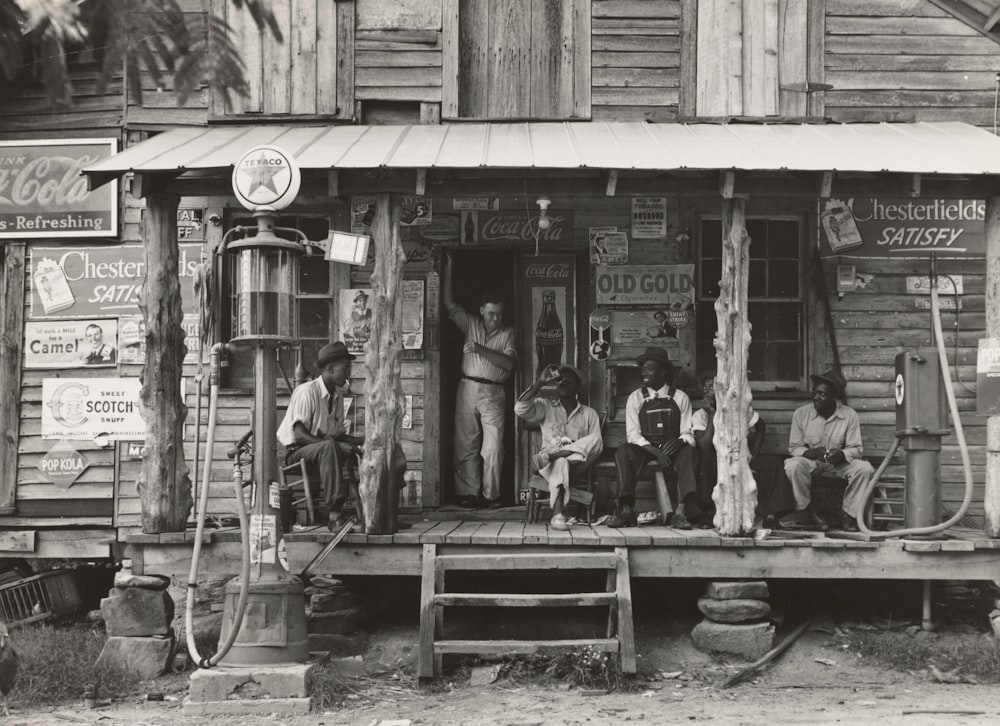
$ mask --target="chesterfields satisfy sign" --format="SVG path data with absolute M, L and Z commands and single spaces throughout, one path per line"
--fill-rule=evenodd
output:
M 0 140 L 0 239 L 96 237 L 115 237 L 117 233 L 117 182 L 111 182 L 90 192 L 87 180 L 81 173 L 83 169 L 111 156 L 116 152 L 116 141 L 112 139 L 67 139 L 12 142 Z

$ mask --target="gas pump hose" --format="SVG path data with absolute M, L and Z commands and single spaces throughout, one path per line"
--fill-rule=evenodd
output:
M 861 507 L 857 513 L 856 520 L 860 531 L 875 539 L 884 539 L 908 536 L 936 534 L 954 526 L 962 520 L 971 502 L 973 491 L 973 481 L 970 457 L 951 378 L 940 315 L 939 299 L 936 284 L 930 285 L 932 319 L 937 350 L 944 382 L 947 400 L 961 454 L 965 479 L 965 491 L 962 503 L 958 510 L 951 518 L 937 525 L 894 530 L 887 532 L 876 532 L 869 529 L 864 521 L 864 510 L 868 507 Z M 872 478 L 864 494 L 863 501 L 868 502 L 881 476 L 899 445 L 901 434 L 897 433 L 896 437 L 888 453 Z
M 216 654 L 204 659 L 198 652 L 193 630 L 193 615 L 201 548 L 208 503 L 208 494 L 211 478 L 212 455 L 214 444 L 220 381 L 220 356 L 225 343 L 216 343 L 210 351 L 210 381 L 209 424 L 205 452 L 204 472 L 196 521 L 196 529 L 187 592 L 185 616 L 185 627 L 186 641 L 189 655 L 199 668 L 209 668 L 218 664 L 231 648 L 241 628 L 249 590 L 250 566 L 249 522 L 243 495 L 241 477 L 237 466 L 234 476 L 234 491 L 241 532 L 242 565 L 241 570 L 241 587 L 236 609 L 228 636 L 220 646 Z

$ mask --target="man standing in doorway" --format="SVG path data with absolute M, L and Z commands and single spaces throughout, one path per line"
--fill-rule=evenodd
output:
M 865 506 L 863 495 L 874 472 L 872 465 L 862 457 L 863 447 L 858 414 L 842 402 L 845 398 L 846 381 L 839 371 L 831 370 L 825 373 L 811 375 L 813 402 L 797 409 L 792 416 L 789 445 L 790 458 L 785 460 L 785 472 L 792 487 L 797 509 L 806 512 L 811 523 L 822 531 L 831 525 L 812 505 L 811 487 L 813 474 L 823 473 L 848 479 L 839 520 L 831 524 L 852 531 L 857 531 L 856 516 Z
M 503 303 L 498 294 L 487 292 L 482 295 L 478 318 L 473 316 L 454 301 L 452 286 L 453 262 L 446 254 L 443 287 L 444 305 L 451 319 L 465 335 L 462 363 L 462 376 L 457 388 L 454 438 L 455 494 L 461 507 L 477 507 L 481 496 L 489 508 L 500 508 L 500 479 L 502 470 L 505 411 L 504 381 L 510 376 L 516 362 L 513 327 L 503 325 Z
M 350 482 L 343 480 L 341 467 L 342 457 L 361 454 L 363 438 L 347 435 L 344 423 L 342 391 L 349 380 L 352 360 L 356 358 L 349 353 L 344 343 L 337 341 L 320 348 L 316 365 L 320 376 L 297 387 L 293 392 L 284 418 L 277 432 L 278 441 L 285 447 L 285 466 L 305 459 L 309 468 L 318 472 L 328 513 L 330 531 L 342 528 L 349 520 L 342 511 L 350 492 Z

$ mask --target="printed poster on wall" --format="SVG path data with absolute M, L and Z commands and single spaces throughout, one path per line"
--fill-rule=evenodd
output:
M 402 333 L 404 350 L 419 350 L 423 348 L 424 306 L 424 280 L 402 280 Z
M 667 200 L 663 197 L 632 197 L 631 204 L 631 231 L 633 239 L 656 239 L 665 237 L 667 233 Z
M 527 366 L 525 370 L 526 380 L 534 381 L 547 365 L 576 364 L 575 313 L 575 258 L 570 255 L 543 255 L 522 258 L 520 270 L 527 304 L 520 306 L 519 337 L 519 359 Z
M 138 312 L 139 295 L 146 273 L 143 245 L 129 245 L 56 247 L 30 246 L 31 318 L 98 318 Z M 196 302 L 192 282 L 205 245 L 198 243 L 180 243 L 178 273 L 180 278 L 182 308 L 185 313 L 196 313 Z
M 371 336 L 371 324 L 373 313 L 369 305 L 371 289 L 343 289 L 339 291 L 340 336 L 350 352 L 355 354 L 364 352 L 367 343 Z
M 47 378 L 43 380 L 42 397 L 42 436 L 46 439 L 68 439 L 91 440 L 101 436 L 109 440 L 145 440 L 146 427 L 139 410 L 141 383 L 138 378 L 88 378 L 84 379 L 62 378 Z
M 426 196 L 402 195 L 400 199 L 400 224 L 405 227 L 410 226 L 425 226 L 432 224 L 432 199 Z M 351 198 L 352 216 L 351 233 L 371 235 L 371 227 L 376 211 L 377 197 L 373 195 L 357 196 Z
M 119 318 L 120 329 L 119 338 L 119 361 L 124 364 L 135 364 L 140 365 L 145 363 L 145 349 L 146 327 L 144 319 L 141 315 L 124 315 Z M 183 363 L 197 363 L 200 328 L 200 317 L 196 314 L 184 314 L 182 323 L 185 334 L 185 344 L 187 351 Z M 209 350 L 205 350 L 204 355 L 207 361 Z
M 624 232 L 619 232 L 616 226 L 606 226 L 589 228 L 589 238 L 592 264 L 625 264 L 628 260 L 628 235 Z
M 978 347 L 976 375 L 977 379 L 977 414 L 981 416 L 989 416 L 1000 415 L 1000 339 L 995 338 L 979 339 Z
M 117 140 L 109 138 L 83 138 L 10 141 L 0 141 L 0 239 L 115 237 L 118 233 L 118 184 L 115 180 L 93 190 L 88 189 L 88 180 L 80 173 L 83 169 L 112 156 L 117 151 Z
M 115 367 L 118 356 L 118 321 L 113 319 L 85 320 L 45 321 L 25 321 L 24 368 L 29 369 L 60 369 L 102 367 Z
M 679 314 L 693 311 L 695 301 L 694 264 L 677 265 L 615 266 L 597 266 L 595 273 L 597 306 L 630 307 L 640 307 L 644 309 L 663 310 L 674 315 L 672 326 L 681 328 L 687 317 Z
M 649 346 L 663 347 L 671 352 L 671 359 L 676 359 L 675 354 L 679 355 L 679 342 L 676 329 L 668 324 L 662 310 L 612 310 L 611 341 L 613 345 L 636 346 L 642 347 Z
M 986 257 L 985 226 L 985 201 L 973 199 L 952 199 L 879 197 L 836 199 L 827 200 L 819 211 L 821 231 L 821 254 L 854 257 L 925 257 L 932 252 L 944 257 Z

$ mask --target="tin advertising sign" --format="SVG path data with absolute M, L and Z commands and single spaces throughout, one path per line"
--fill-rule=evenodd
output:
M 116 246 L 30 247 L 31 305 L 30 317 L 35 318 L 87 318 L 137 313 L 140 293 L 146 272 L 143 247 L 139 245 L 114 245 Z M 186 314 L 196 312 L 192 280 L 201 257 L 203 243 L 180 243 L 178 270 L 181 284 L 182 307 Z
M 59 139 L 55 140 L 0 141 L 0 239 L 115 237 L 118 233 L 118 205 L 117 182 L 111 182 L 89 191 L 87 179 L 80 173 L 83 169 L 111 156 L 116 152 L 117 142 L 113 139 Z
M 60 439 L 38 463 L 37 468 L 40 473 L 55 485 L 57 489 L 64 490 L 69 488 L 89 466 L 87 460 L 67 441 Z
M 146 428 L 139 409 L 141 382 L 138 378 L 48 378 L 43 380 L 42 435 L 45 439 L 68 439 L 91 440 L 101 436 L 111 440 L 144 440 Z
M 844 200 L 833 199 L 826 201 L 819 213 L 823 254 L 859 257 L 922 257 L 933 253 L 946 257 L 985 257 L 985 201 L 972 199 L 880 198 L 851 198 Z
M 86 320 L 43 321 L 25 321 L 24 368 L 29 369 L 63 369 L 87 367 L 115 367 L 118 356 L 118 321 L 114 319 Z
M 613 266 L 597 265 L 596 270 L 596 301 L 599 306 L 625 306 L 667 310 L 679 313 L 692 310 L 694 305 L 694 265 L 631 265 Z M 672 323 L 673 327 L 683 327 L 682 316 L 675 316 Z

